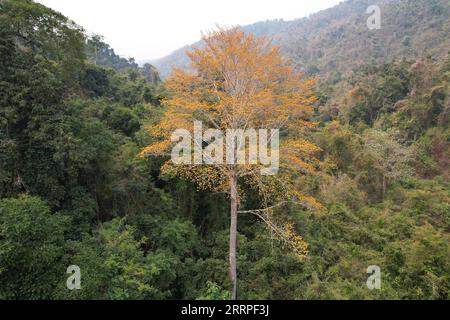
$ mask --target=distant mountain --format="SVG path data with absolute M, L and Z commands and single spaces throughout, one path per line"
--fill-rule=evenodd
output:
M 267 36 L 273 38 L 274 42 L 281 45 L 283 51 L 287 57 L 292 59 L 298 68 L 311 74 L 319 74 L 326 79 L 338 79 L 358 66 L 368 63 L 388 61 L 397 58 L 414 58 L 418 56 L 429 55 L 436 57 L 444 57 L 450 49 L 450 0 L 348 0 L 332 8 L 321 11 L 308 17 L 291 21 L 276 20 L 257 23 L 242 27 L 245 31 L 254 33 L 259 36 Z M 187 68 L 189 61 L 184 52 L 190 47 L 186 46 L 161 59 L 152 62 L 163 78 L 170 74 L 172 67 Z M 367 19 L 371 16 L 365 12 L 370 5 L 378 5 L 381 10 L 381 29 L 371 31 L 367 26 Z M 195 45 L 202 44 L 198 41 Z

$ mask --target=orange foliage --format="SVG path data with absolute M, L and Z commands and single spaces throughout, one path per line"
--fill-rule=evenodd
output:
M 170 140 L 172 132 L 177 129 L 184 129 L 193 132 L 193 121 L 201 121 L 213 128 L 224 131 L 228 129 L 279 129 L 282 135 L 290 137 L 281 141 L 280 148 L 280 173 L 275 176 L 260 176 L 260 164 L 173 165 L 169 160 L 164 166 L 163 170 L 195 182 L 203 189 L 228 192 L 228 180 L 232 174 L 248 182 L 259 191 L 267 208 L 280 201 L 295 201 L 311 209 L 321 209 L 321 205 L 311 197 L 303 195 L 295 185 L 295 176 L 314 172 L 320 161 L 313 156 L 320 148 L 305 140 L 305 133 L 316 125 L 312 120 L 312 105 L 316 98 L 313 89 L 317 79 L 313 78 L 305 78 L 303 74 L 298 73 L 283 59 L 279 47 L 273 46 L 269 40 L 246 34 L 238 28 L 226 29 L 220 28 L 203 37 L 204 45 L 187 53 L 191 61 L 190 71 L 175 69 L 165 85 L 174 95 L 163 102 L 168 109 L 163 119 L 157 126 L 150 128 L 151 134 L 160 141 L 142 150 L 142 155 L 168 153 L 173 144 Z M 306 243 L 299 237 L 294 235 L 292 226 L 277 228 L 285 232 L 281 237 L 288 242 L 299 255 L 306 254 Z

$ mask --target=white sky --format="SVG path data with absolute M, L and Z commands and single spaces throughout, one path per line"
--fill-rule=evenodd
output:
M 343 0 L 175 0 L 37 0 L 37 1 L 62 13 L 70 18 L 90 32 L 103 35 L 106 41 L 118 54 L 128 57 L 133 57 L 137 60 L 148 60 L 162 57 L 185 45 L 194 43 L 201 38 L 201 32 L 212 28 L 217 24 L 228 26 L 233 25 L 244 25 L 270 19 L 280 19 L 289 20 L 304 17 L 310 14 L 336 5 Z

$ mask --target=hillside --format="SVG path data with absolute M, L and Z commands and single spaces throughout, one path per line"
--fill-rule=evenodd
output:
M 332 8 L 314 14 L 309 17 L 291 21 L 276 20 L 256 23 L 242 28 L 259 36 L 273 37 L 275 43 L 280 44 L 284 52 L 302 70 L 312 73 L 319 73 L 326 79 L 339 79 L 341 75 L 346 73 L 358 66 L 373 62 L 385 62 L 395 58 L 412 58 L 422 55 L 431 55 L 435 57 L 444 57 L 450 49 L 450 22 L 448 18 L 450 14 L 450 1 L 446 0 L 348 0 Z M 163 78 L 170 73 L 172 66 L 186 68 L 189 62 L 184 52 L 188 47 L 178 50 L 168 56 L 153 62 Z M 366 12 L 367 6 L 377 4 L 381 10 L 381 30 L 368 30 L 366 23 L 369 16 Z
M 133 72 L 142 76 L 148 82 L 155 85 L 161 82 L 161 80 L 157 70 L 154 66 L 149 63 L 145 63 L 142 68 L 136 63 L 134 58 L 127 59 L 116 54 L 113 48 L 103 41 L 103 36 L 95 35 L 90 37 L 86 37 L 85 53 L 88 60 L 92 64 L 106 68 L 110 68 L 122 72 Z

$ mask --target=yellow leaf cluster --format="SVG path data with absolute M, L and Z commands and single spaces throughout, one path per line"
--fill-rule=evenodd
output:
M 203 46 L 191 50 L 187 53 L 191 61 L 190 71 L 175 69 L 166 83 L 167 89 L 173 94 L 163 102 L 168 109 L 162 121 L 149 129 L 156 142 L 142 150 L 141 155 L 157 155 L 169 151 L 172 145 L 170 138 L 175 129 L 185 129 L 193 133 L 193 121 L 202 121 L 204 126 L 221 130 L 232 129 L 279 129 L 283 138 L 280 147 L 280 173 L 273 177 L 260 176 L 261 164 L 251 164 L 175 165 L 168 162 L 163 166 L 163 171 L 195 182 L 200 188 L 229 193 L 229 180 L 231 176 L 244 179 L 259 191 L 267 206 L 281 200 L 294 200 L 311 209 L 320 210 L 321 206 L 314 198 L 303 195 L 295 184 L 295 177 L 301 174 L 314 174 L 320 162 L 314 155 L 321 149 L 305 139 L 307 132 L 315 127 L 316 123 L 312 120 L 313 112 L 312 105 L 315 101 L 314 88 L 317 78 L 307 78 L 302 74 L 295 71 L 288 61 L 283 60 L 279 47 L 272 45 L 270 40 L 247 34 L 238 28 L 219 28 L 203 36 Z M 284 232 L 293 244 L 300 256 L 308 251 L 300 236 L 295 236 L 291 227 L 287 226 Z

